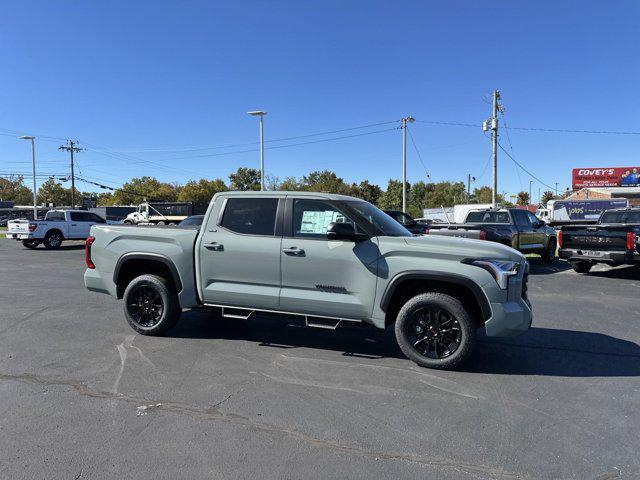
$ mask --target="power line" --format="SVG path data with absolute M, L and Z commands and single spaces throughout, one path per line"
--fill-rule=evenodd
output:
M 501 150 L 518 166 L 525 172 L 540 183 L 541 184 L 553 190 L 554 188 L 547 184 L 541 180 L 536 176 L 529 171 L 514 158 L 498 141 L 498 145 Z
M 590 130 L 582 130 L 560 129 L 539 128 L 527 127 L 508 127 L 513 130 L 534 131 L 546 132 L 567 133 L 576 133 L 593 134 L 616 135 L 640 135 L 640 132 L 636 131 L 612 131 Z
M 150 149 L 128 150 L 123 150 L 126 152 L 140 153 L 145 152 L 171 153 L 192 152 L 239 147 L 259 144 L 259 142 L 248 142 L 244 143 L 214 146 L 190 147 L 171 149 L 166 148 Z M 397 119 L 392 121 L 388 121 L 375 123 L 353 127 L 335 130 L 281 138 L 275 139 L 265 140 L 265 143 L 270 143 L 287 141 L 318 136 L 328 135 L 372 127 L 391 124 L 398 123 Z
M 425 171 L 426 176 L 429 178 L 430 176 L 424 163 L 419 150 L 416 144 L 413 136 L 410 129 L 406 129 L 409 134 L 410 139 L 415 150 L 419 160 L 423 167 Z

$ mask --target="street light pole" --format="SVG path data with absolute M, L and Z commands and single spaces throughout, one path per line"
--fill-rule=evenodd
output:
M 402 211 L 406 214 L 407 206 L 407 198 L 406 185 L 407 181 L 406 176 L 406 140 L 407 122 L 411 123 L 415 121 L 414 117 L 409 116 L 401 119 L 402 124 L 401 128 L 403 132 L 402 160 Z
M 259 116 L 260 142 L 260 157 L 261 187 L 261 191 L 265 190 L 264 160 L 264 137 L 263 116 L 268 113 L 264 111 L 251 111 L 247 113 L 253 116 Z
M 21 136 L 20 139 L 30 140 L 32 147 L 32 163 L 33 185 L 33 208 L 34 220 L 37 220 L 37 207 L 36 184 L 36 178 L 35 155 L 35 136 Z

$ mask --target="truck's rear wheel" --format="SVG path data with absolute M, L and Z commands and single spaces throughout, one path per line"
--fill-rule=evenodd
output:
M 34 249 L 40 244 L 40 240 L 32 239 L 25 239 L 27 240 L 23 240 L 22 243 L 24 247 L 30 249 Z
M 571 262 L 571 265 L 574 271 L 578 273 L 584 274 L 588 274 L 591 269 L 593 265 L 591 263 L 583 261 L 574 261 L 576 262 Z
M 50 249 L 57 249 L 61 246 L 63 239 L 62 234 L 58 231 L 55 230 L 47 233 L 44 239 L 44 244 L 45 248 Z
M 556 249 L 557 245 L 556 240 L 555 238 L 551 238 L 548 243 L 547 247 L 544 251 L 542 255 L 542 259 L 543 261 L 548 263 L 553 261 L 556 255 Z
M 418 295 L 406 302 L 399 312 L 396 320 L 395 331 L 397 342 L 405 355 L 420 366 L 431 368 L 446 369 L 456 367 L 466 360 L 472 353 L 476 340 L 476 329 L 472 317 L 459 300 L 449 295 L 442 293 L 430 292 Z
M 124 311 L 126 320 L 133 329 L 139 333 L 146 335 L 161 335 L 173 327 L 180 318 L 181 312 L 178 296 L 173 287 L 164 278 L 154 275 L 143 275 L 133 279 L 126 288 L 124 294 Z

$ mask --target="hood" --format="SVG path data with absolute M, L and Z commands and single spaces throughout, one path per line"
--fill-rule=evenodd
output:
M 381 253 L 389 253 L 393 251 L 400 255 L 404 253 L 411 256 L 426 256 L 438 258 L 445 258 L 461 260 L 468 258 L 478 259 L 482 258 L 501 259 L 522 262 L 526 259 L 520 252 L 512 248 L 495 242 L 451 237 L 426 235 L 411 237 L 378 237 Z

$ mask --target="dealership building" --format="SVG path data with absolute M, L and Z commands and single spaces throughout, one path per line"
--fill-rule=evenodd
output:
M 632 206 L 640 206 L 640 167 L 615 167 L 613 168 L 579 168 L 573 169 L 572 176 L 572 182 L 573 192 L 566 198 L 572 200 L 605 199 L 626 198 Z

